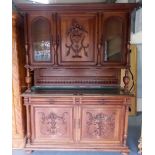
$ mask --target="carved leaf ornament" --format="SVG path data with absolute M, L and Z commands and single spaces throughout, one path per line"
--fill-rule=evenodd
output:
M 64 112 L 61 116 L 56 114 L 57 113 L 51 112 L 47 115 L 44 114 L 46 113 L 40 112 L 41 117 L 40 122 L 40 130 L 41 134 L 46 135 L 58 136 L 65 135 L 65 134 L 67 130 L 67 119 L 68 113 L 66 112 Z
M 90 136 L 95 137 L 110 138 L 112 136 L 113 136 L 115 125 L 115 120 L 114 113 L 112 114 L 107 114 L 101 113 L 95 114 L 95 115 L 89 112 L 87 112 L 88 119 L 86 123 L 87 125 L 87 134 Z

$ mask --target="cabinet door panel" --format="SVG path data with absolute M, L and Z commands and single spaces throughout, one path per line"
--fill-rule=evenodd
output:
M 127 20 L 126 15 L 128 14 L 117 12 L 114 13 L 110 12 L 105 12 L 102 19 L 101 29 L 102 35 L 101 44 L 103 45 L 101 51 L 101 60 L 102 64 L 106 65 L 107 64 L 123 64 L 126 62 L 125 58 L 127 50 Z
M 28 17 L 28 25 L 29 29 L 28 29 L 30 45 L 30 63 L 33 65 L 46 65 L 53 64 L 54 62 L 54 54 L 53 47 L 52 43 L 54 35 L 55 27 L 52 15 L 49 13 L 42 13 L 38 14 L 34 13 L 30 13 Z
M 117 144 L 122 142 L 123 120 L 121 116 L 123 116 L 123 108 L 122 106 L 118 106 L 100 105 L 90 105 L 88 106 L 81 106 L 81 139 L 80 137 L 81 142 L 88 143 L 98 143 L 102 144 L 111 143 L 115 143 Z
M 73 130 L 73 124 L 74 110 L 73 106 L 53 105 L 33 105 L 31 110 L 32 120 L 31 125 L 32 123 L 32 141 L 35 142 L 44 142 L 59 143 L 68 142 L 72 142 L 74 141 Z
M 65 13 L 63 14 L 58 14 L 58 33 L 60 40 L 59 48 L 58 49 L 58 54 L 59 64 L 64 65 L 95 65 L 97 60 L 97 50 L 96 46 L 97 34 L 97 15 L 94 13 L 85 14 L 87 13 L 80 14 L 74 13 Z

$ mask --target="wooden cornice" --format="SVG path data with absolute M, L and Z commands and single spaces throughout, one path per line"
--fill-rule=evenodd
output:
M 56 4 L 23 4 L 19 3 L 21 4 L 15 4 L 17 8 L 18 8 L 23 11 L 58 11 L 60 10 L 67 11 L 82 10 L 80 11 L 97 10 L 118 10 L 124 10 L 131 11 L 135 8 L 139 7 L 139 3 L 107 3 L 109 4 L 103 3 L 72 3 Z

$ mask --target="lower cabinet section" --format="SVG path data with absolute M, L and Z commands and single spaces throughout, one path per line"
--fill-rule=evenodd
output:
M 126 145 L 128 117 L 128 109 L 129 101 L 126 97 L 118 98 L 108 98 L 100 97 L 92 98 L 91 102 L 87 102 L 84 98 L 71 96 L 68 100 L 68 104 L 65 97 L 60 97 L 58 100 L 58 97 L 45 98 L 38 97 L 32 98 L 34 97 L 25 97 L 24 100 L 27 110 L 27 138 L 26 147 L 33 150 L 38 149 L 52 149 L 50 150 L 56 149 L 79 150 L 101 150 L 127 152 L 129 151 Z

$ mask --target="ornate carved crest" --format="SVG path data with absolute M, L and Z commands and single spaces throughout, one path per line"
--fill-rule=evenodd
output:
M 52 112 L 47 115 L 44 114 L 46 113 L 40 112 L 41 117 L 40 124 L 40 133 L 44 135 L 48 135 L 57 136 L 65 135 L 67 131 L 67 118 L 66 118 L 68 114 L 69 113 L 65 112 L 61 115 L 63 116 L 58 116 L 58 115 Z
M 107 114 L 101 113 L 95 114 L 95 115 L 89 112 L 87 112 L 88 118 L 86 124 L 87 122 L 87 133 L 89 136 L 96 137 L 109 138 L 113 136 L 115 125 L 115 118 L 114 113 L 112 114 Z
M 74 20 L 72 23 L 72 24 L 68 32 L 67 33 L 68 36 L 67 37 L 69 38 L 70 42 L 70 44 L 68 44 L 64 45 L 68 48 L 67 54 L 66 52 L 66 56 L 70 55 L 71 51 L 75 54 L 71 57 L 75 58 L 79 58 L 83 57 L 79 54 L 83 51 L 85 56 L 89 57 L 88 56 L 88 54 L 86 50 L 89 46 L 89 44 L 84 45 L 84 41 L 86 37 L 87 32 L 88 33 L 84 28 L 84 27 L 80 25 L 77 21 Z

